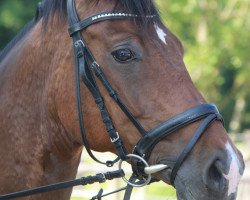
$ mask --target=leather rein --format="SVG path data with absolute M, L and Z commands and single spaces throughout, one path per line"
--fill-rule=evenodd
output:
M 220 120 L 223 124 L 223 119 L 217 108 L 214 104 L 200 104 L 179 114 L 148 131 L 146 131 L 133 115 L 122 101 L 117 93 L 108 81 L 101 68 L 95 59 L 81 33 L 85 29 L 93 24 L 108 20 L 130 20 L 136 17 L 145 17 L 152 19 L 156 16 L 139 16 L 132 13 L 114 12 L 103 12 L 81 21 L 78 16 L 76 9 L 74 0 L 67 0 L 67 5 L 69 29 L 69 33 L 73 41 L 76 89 L 77 107 L 80 131 L 82 138 L 82 142 L 91 158 L 97 162 L 110 167 L 119 161 L 119 170 L 105 173 L 101 173 L 94 176 L 83 177 L 79 179 L 49 185 L 41 187 L 13 193 L 0 196 L 0 200 L 10 199 L 71 187 L 78 185 L 82 185 L 91 184 L 95 182 L 103 182 L 117 178 L 122 178 L 127 184 L 127 186 L 114 192 L 126 190 L 124 199 L 129 200 L 133 187 L 141 187 L 146 185 L 153 181 L 151 174 L 165 169 L 166 167 L 162 166 L 158 167 L 150 166 L 147 162 L 155 145 L 164 138 L 178 130 L 201 119 L 201 123 L 188 143 L 181 152 L 176 161 L 171 173 L 171 184 L 174 186 L 175 179 L 178 171 L 190 152 L 204 132 L 214 120 Z M 92 153 L 86 137 L 83 121 L 83 117 L 80 88 L 82 80 L 92 95 L 101 115 L 104 124 L 111 141 L 114 145 L 117 151 L 118 156 L 115 160 L 103 162 L 96 158 Z M 115 127 L 108 111 L 106 107 L 104 99 L 94 78 L 98 78 L 111 97 L 130 120 L 142 136 L 134 148 L 133 152 L 129 154 L 123 144 Z M 125 175 L 122 169 L 122 162 L 131 158 L 133 174 L 129 180 L 124 177 Z M 95 196 L 91 199 L 99 199 L 109 194 L 103 195 L 101 189 L 97 196 Z M 152 168 L 157 170 L 152 170 Z

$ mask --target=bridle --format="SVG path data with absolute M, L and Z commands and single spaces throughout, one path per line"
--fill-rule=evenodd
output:
M 88 145 L 83 126 L 83 121 L 80 94 L 80 82 L 79 75 L 91 93 L 99 109 L 111 141 L 115 146 L 120 159 L 127 160 L 127 152 L 118 134 L 107 110 L 101 93 L 97 85 L 93 76 L 95 74 L 109 94 L 141 134 L 141 138 L 134 148 L 132 154 L 139 156 L 145 160 L 149 158 L 152 150 L 157 143 L 162 139 L 172 133 L 196 121 L 203 119 L 203 120 L 190 141 L 179 156 L 172 170 L 171 178 L 171 182 L 174 186 L 174 181 L 178 170 L 185 159 L 209 124 L 215 120 L 223 121 L 222 117 L 219 113 L 215 105 L 211 104 L 201 104 L 182 113 L 168 120 L 147 132 L 124 104 L 116 92 L 108 81 L 87 45 L 81 33 L 85 29 L 93 24 L 107 20 L 132 19 L 135 17 L 146 17 L 152 19 L 156 16 L 139 16 L 132 14 L 120 12 L 117 13 L 109 12 L 100 13 L 84 20 L 80 21 L 75 7 L 74 0 L 68 0 L 68 10 L 69 32 L 73 40 L 74 52 L 75 68 L 77 99 L 79 122 L 84 145 L 92 158 L 98 162 L 102 163 L 93 156 Z M 140 159 L 133 163 L 133 169 L 137 177 L 143 177 L 144 175 L 140 165 L 143 164 Z M 108 162 L 109 166 L 112 163 Z
M 97 14 L 84 20 L 80 21 L 77 13 L 74 0 L 67 0 L 67 5 L 69 29 L 69 33 L 73 40 L 74 58 L 76 89 L 77 108 L 78 114 L 80 131 L 82 138 L 82 142 L 91 158 L 97 162 L 111 167 L 115 163 L 119 161 L 120 170 L 121 172 L 121 163 L 126 160 L 131 159 L 133 174 L 130 180 L 125 179 L 123 173 L 118 174 L 114 172 L 113 178 L 123 177 L 128 184 L 125 196 L 125 199 L 129 199 L 133 187 L 148 185 L 151 181 L 151 173 L 145 173 L 145 168 L 149 167 L 147 162 L 155 145 L 164 138 L 178 130 L 190 124 L 199 120 L 202 120 L 199 126 L 190 140 L 178 157 L 171 172 L 171 183 L 174 187 L 174 182 L 178 171 L 190 152 L 209 125 L 215 120 L 223 121 L 223 119 L 215 105 L 211 104 L 200 104 L 179 114 L 148 131 L 146 131 L 129 110 L 120 98 L 117 92 L 113 89 L 93 55 L 82 35 L 81 32 L 93 24 L 108 20 L 130 20 L 139 17 L 145 17 L 150 19 L 154 19 L 155 15 L 149 16 L 139 16 L 132 13 L 116 12 L 105 12 Z M 118 157 L 112 161 L 103 162 L 97 159 L 92 153 L 86 137 L 83 121 L 83 117 L 81 95 L 80 89 L 81 83 L 81 79 L 92 95 L 101 115 L 104 124 L 111 141 L 114 145 L 117 151 Z M 109 113 L 105 105 L 104 99 L 98 87 L 94 75 L 98 78 L 111 97 L 133 124 L 142 136 L 130 154 L 126 150 L 113 123 Z M 0 200 L 7 199 L 12 199 L 8 196 L 4 195 L 0 196 Z M 105 176 L 105 175 L 99 177 L 98 181 L 101 182 Z M 108 179 L 111 179 L 111 175 L 108 173 Z M 161 166 L 159 171 L 166 168 Z M 135 182 L 137 178 L 139 181 Z

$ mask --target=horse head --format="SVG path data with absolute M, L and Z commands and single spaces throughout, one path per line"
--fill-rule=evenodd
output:
M 51 136 L 57 145 L 52 152 L 61 152 L 65 148 L 68 155 L 72 155 L 71 149 L 76 149 L 78 160 L 80 145 L 84 142 L 86 148 L 102 152 L 109 151 L 115 153 L 124 160 L 128 159 L 128 153 L 140 157 L 129 160 L 133 166 L 135 174 L 139 177 L 146 178 L 144 161 L 148 164 L 162 167 L 160 171 L 147 168 L 157 180 L 161 180 L 174 186 L 177 191 L 178 199 L 218 199 L 223 200 L 236 198 L 237 187 L 244 168 L 243 157 L 232 142 L 223 126 L 223 119 L 214 105 L 208 104 L 193 84 L 183 61 L 184 50 L 180 41 L 162 22 L 152 0 L 139 1 L 133 0 L 95 0 L 91 1 L 75 0 L 68 0 L 68 12 L 66 12 L 66 1 L 50 1 L 46 0 L 43 4 L 42 14 L 38 15 L 37 23 L 29 35 L 33 39 L 25 38 L 29 46 L 23 51 L 31 53 L 28 57 L 32 62 L 23 62 L 18 64 L 36 66 L 38 71 L 33 70 L 32 74 L 49 72 L 49 76 L 41 76 L 49 82 L 42 81 L 45 93 L 44 99 L 48 119 L 46 123 L 51 120 L 50 127 L 56 133 Z M 73 39 L 73 45 L 67 31 L 69 25 L 69 34 Z M 80 132 L 78 121 L 82 127 Z M 34 60 L 38 55 L 40 60 Z M 61 140 L 65 146 L 60 145 Z

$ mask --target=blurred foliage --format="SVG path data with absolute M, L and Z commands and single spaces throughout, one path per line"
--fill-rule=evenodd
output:
M 40 2 L 37 0 L 0 0 L 0 49 L 2 49 L 16 34 L 28 21 L 32 19 L 35 14 L 36 10 L 37 3 Z
M 164 22 L 180 39 L 184 45 L 185 51 L 185 62 L 193 80 L 198 88 L 209 101 L 214 102 L 218 105 L 225 119 L 227 129 L 232 129 L 231 131 L 241 132 L 250 128 L 250 81 L 249 77 L 250 67 L 250 33 L 250 1 L 246 0 L 198 0 L 180 0 L 176 1 L 164 0 L 156 0 Z M 233 118 L 239 111 L 239 117 Z M 231 121 L 236 119 L 236 123 Z M 235 123 L 240 125 L 235 127 Z M 241 110 L 237 108 L 242 106 Z M 238 100 L 242 100 L 237 103 Z
M 190 73 L 196 85 L 208 101 L 215 102 L 219 107 L 225 119 L 227 129 L 231 128 L 234 131 L 240 132 L 250 128 L 250 91 L 249 87 L 250 83 L 249 75 L 250 71 L 250 61 L 249 57 L 250 53 L 250 0 L 198 0 L 180 0 L 176 1 L 164 0 L 155 0 L 161 13 L 162 18 L 164 22 L 180 39 L 184 45 L 185 49 L 185 62 Z M 38 0 L 0 0 L 0 49 L 2 49 L 21 27 L 34 16 L 35 10 Z M 240 105 L 241 109 L 237 109 Z

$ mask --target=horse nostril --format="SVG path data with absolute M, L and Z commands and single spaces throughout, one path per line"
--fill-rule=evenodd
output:
M 214 191 L 214 192 L 218 191 L 218 192 L 222 190 L 226 187 L 226 181 L 223 175 L 222 170 L 221 164 L 218 160 L 214 162 L 208 169 L 206 177 L 206 184 L 208 188 L 209 189 Z
M 210 167 L 209 172 L 209 178 L 215 183 L 219 183 L 221 181 L 222 177 L 222 175 L 216 166 L 214 164 Z

